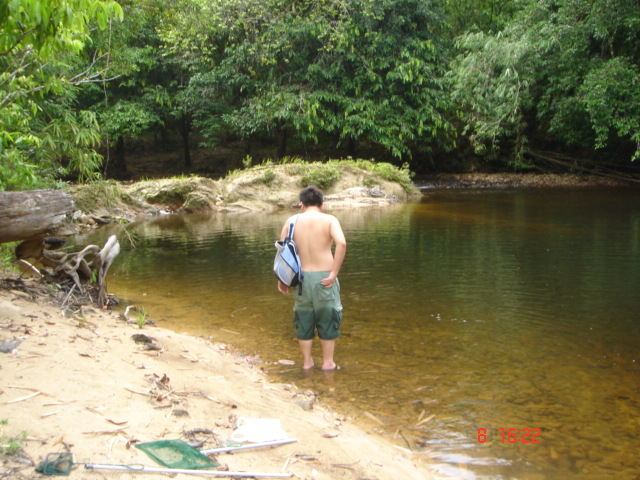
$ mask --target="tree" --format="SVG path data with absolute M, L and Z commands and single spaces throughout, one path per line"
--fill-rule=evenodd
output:
M 112 19 L 120 19 L 123 11 L 115 1 L 107 0 L 15 0 L 0 3 L 0 190 L 18 190 L 50 185 L 56 178 L 73 171 L 82 179 L 93 178 L 101 157 L 92 149 L 100 140 L 98 124 L 94 113 L 75 109 L 77 90 L 81 84 L 96 81 L 100 76 L 99 65 L 100 57 L 83 69 L 79 68 L 79 58 L 85 45 L 90 42 L 90 32 L 94 25 L 104 30 Z
M 173 43 L 175 52 L 183 45 L 201 46 L 206 53 L 208 69 L 194 74 L 186 92 L 193 103 L 196 123 L 212 140 L 223 131 L 232 131 L 246 138 L 265 136 L 278 139 L 280 156 L 286 153 L 287 141 L 291 136 L 311 143 L 330 135 L 339 144 L 352 144 L 361 141 L 377 144 L 396 157 L 410 156 L 415 145 L 425 148 L 446 138 L 447 124 L 444 114 L 445 96 L 441 82 L 442 72 L 440 38 L 440 17 L 430 2 L 419 0 L 370 0 L 359 2 L 344 0 L 303 1 L 279 0 L 236 0 L 222 4 L 197 0 L 183 0 L 183 17 L 177 16 L 172 29 L 165 37 Z
M 508 23 L 517 9 L 519 0 L 443 0 L 443 7 L 446 13 L 449 31 L 454 37 L 471 31 L 481 31 L 487 33 L 496 33 L 502 30 Z
M 499 152 L 509 157 L 519 166 L 527 166 L 525 155 L 532 140 L 539 146 L 554 145 L 564 148 L 597 149 L 625 146 L 631 159 L 640 158 L 637 146 L 640 139 L 640 96 L 638 70 L 640 58 L 640 25 L 636 0 L 561 0 L 546 2 L 530 0 L 502 32 L 495 34 L 469 32 L 459 37 L 457 44 L 461 53 L 452 64 L 452 93 L 462 121 L 461 132 L 479 152 L 488 151 Z
M 380 145 L 396 158 L 411 157 L 413 147 L 425 151 L 437 144 L 444 147 L 451 143 L 447 135 L 449 126 L 445 116 L 446 95 L 442 81 L 445 49 L 440 40 L 442 29 L 440 12 L 429 2 L 418 0 L 374 0 L 363 2 L 341 4 L 335 14 L 339 21 L 328 18 L 325 42 L 316 61 L 310 67 L 311 86 L 319 105 L 316 111 L 320 126 L 327 132 L 337 134 L 340 141 L 353 142 L 363 140 Z

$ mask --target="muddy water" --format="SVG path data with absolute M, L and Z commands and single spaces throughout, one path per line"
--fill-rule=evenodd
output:
M 80 242 L 99 242 L 112 233 L 118 233 L 123 250 L 110 272 L 109 289 L 125 303 L 142 304 L 159 325 L 232 343 L 266 361 L 274 379 L 314 390 L 335 408 L 389 437 L 399 446 L 415 449 L 427 457 L 437 477 L 463 479 L 634 479 L 640 476 L 640 305 L 640 193 L 624 191 L 488 191 L 480 192 L 431 192 L 419 203 L 380 210 L 337 211 L 350 245 L 341 277 L 345 322 L 336 357 L 343 368 L 338 374 L 305 373 L 274 363 L 281 359 L 299 360 L 291 323 L 291 299 L 278 294 L 270 270 L 274 241 L 288 212 L 267 215 L 167 217 L 126 227 L 138 239 L 134 249 L 121 228 L 103 229 Z

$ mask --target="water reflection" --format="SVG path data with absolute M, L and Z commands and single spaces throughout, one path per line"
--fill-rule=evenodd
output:
M 341 279 L 346 320 L 336 356 L 344 369 L 336 374 L 304 374 L 297 368 L 271 366 L 273 377 L 318 391 L 324 400 L 405 446 L 426 452 L 442 478 L 545 478 L 549 479 L 634 478 L 640 474 L 636 459 L 640 410 L 639 364 L 640 302 L 635 288 L 640 278 L 640 195 L 633 192 L 440 192 L 427 195 L 421 204 L 370 210 L 337 211 L 350 244 Z M 291 322 L 291 299 L 278 294 L 270 269 L 274 242 L 289 211 L 273 214 L 166 217 L 127 227 L 138 240 L 134 249 L 120 227 L 114 227 L 124 248 L 109 277 L 109 289 L 126 302 L 142 303 L 160 325 L 234 343 L 272 363 L 283 358 L 299 360 Z M 540 428 L 540 444 L 501 442 L 500 428 Z M 487 442 L 479 443 L 479 428 L 487 429 Z M 105 237 L 114 232 L 104 229 L 94 235 Z

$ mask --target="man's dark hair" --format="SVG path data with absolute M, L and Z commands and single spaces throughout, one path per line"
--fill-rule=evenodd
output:
M 321 207 L 323 204 L 323 193 L 318 187 L 314 186 L 308 186 L 301 191 L 299 195 L 299 199 L 302 204 L 306 206 L 314 206 Z

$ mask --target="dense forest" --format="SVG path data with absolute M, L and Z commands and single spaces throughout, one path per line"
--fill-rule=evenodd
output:
M 199 169 L 216 175 L 229 166 L 213 153 L 221 149 L 242 165 L 268 157 L 302 156 L 317 159 L 360 157 L 408 165 L 415 172 L 471 170 L 588 169 L 631 171 L 640 157 L 640 0 L 172 0 L 3 0 L 0 4 L 0 191 L 55 187 L 64 179 L 88 180 L 126 174 L 128 161 L 143 154 L 174 153 L 169 159 L 186 172 L 193 172 L 196 155 Z M 163 171 L 161 156 L 148 174 Z

